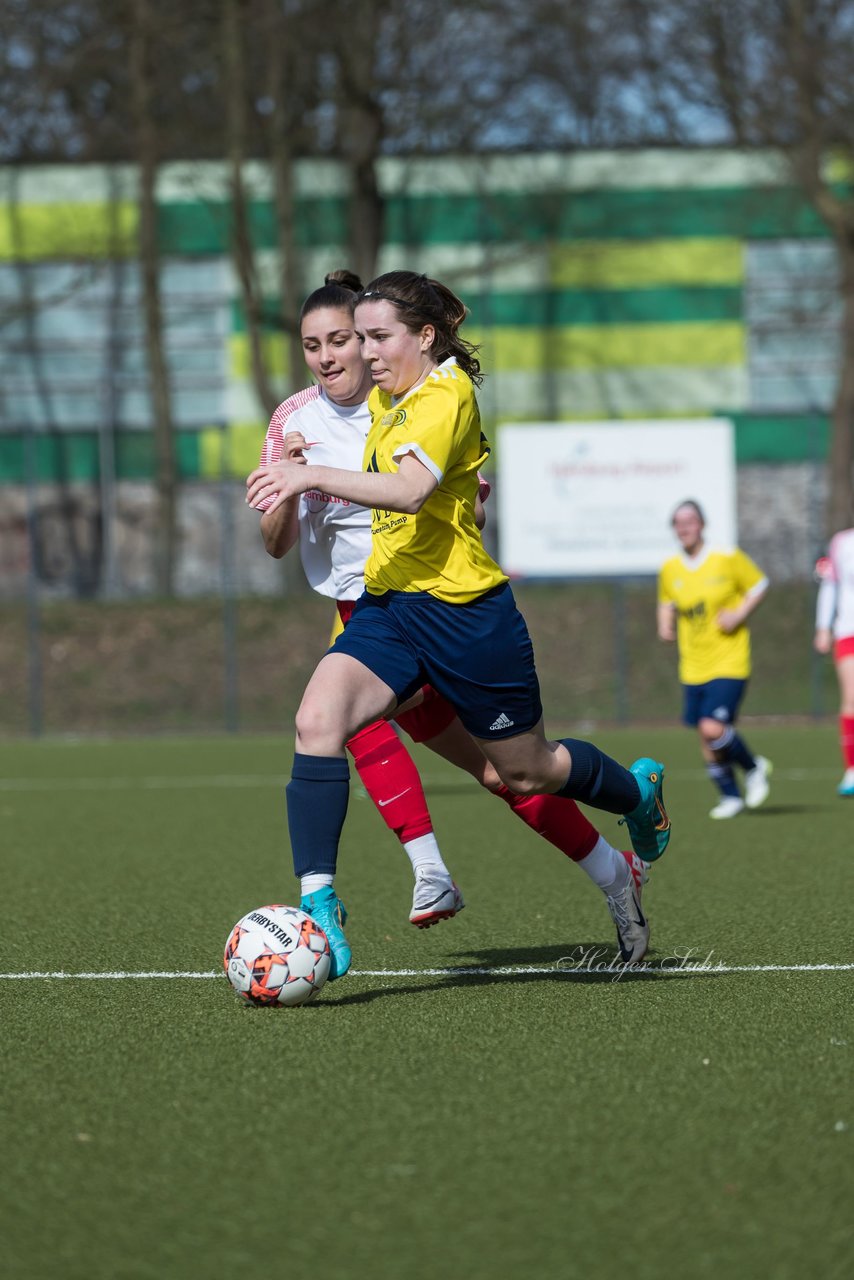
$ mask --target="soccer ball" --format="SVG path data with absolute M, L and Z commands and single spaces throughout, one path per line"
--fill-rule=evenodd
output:
M 312 999 L 326 983 L 330 967 L 330 950 L 326 935 L 308 915 L 296 908 L 275 903 L 251 911 L 236 923 L 226 941 L 223 960 L 226 976 L 239 997 L 249 1004 L 299 1006 Z

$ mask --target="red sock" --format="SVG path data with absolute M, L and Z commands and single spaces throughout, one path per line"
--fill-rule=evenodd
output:
M 846 768 L 854 768 L 854 716 L 840 715 L 839 722 L 840 743 Z
M 432 832 L 433 827 L 422 785 L 415 763 L 393 728 L 383 719 L 366 726 L 346 743 L 364 786 L 386 824 L 403 843 Z
M 520 796 L 502 785 L 495 793 L 508 803 L 518 817 L 535 832 L 554 845 L 574 861 L 580 861 L 590 853 L 599 838 L 597 831 L 579 809 L 574 801 L 554 795 Z

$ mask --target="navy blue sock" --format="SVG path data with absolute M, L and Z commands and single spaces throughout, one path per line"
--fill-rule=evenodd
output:
M 722 763 L 712 762 L 707 764 L 707 770 L 710 777 L 723 796 L 741 797 L 732 768 L 728 762 Z
M 602 810 L 618 814 L 630 814 L 642 800 L 638 783 L 630 772 L 591 743 L 573 739 L 562 739 L 562 743 L 572 755 L 571 772 L 565 785 L 556 794 L 582 802 Z
M 349 767 L 346 758 L 312 756 L 295 753 L 291 777 L 286 789 L 288 822 L 295 874 L 298 878 L 310 873 L 336 874 L 338 845 L 347 810 L 349 795 Z
M 735 730 L 727 750 L 726 761 L 737 765 L 746 771 L 750 771 L 756 767 L 756 761 L 746 744 L 739 734 Z
M 715 740 L 708 741 L 708 746 L 717 753 L 717 759 L 718 763 L 730 766 L 734 764 L 748 772 L 756 767 L 756 761 L 743 740 L 732 725 L 728 725 L 723 730 L 720 736 Z

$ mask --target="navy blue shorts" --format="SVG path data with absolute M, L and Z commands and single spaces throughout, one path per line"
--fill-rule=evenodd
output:
M 718 678 L 702 684 L 695 685 L 683 684 L 683 723 L 690 726 L 696 726 L 702 718 L 710 718 L 725 724 L 735 724 L 737 713 L 748 684 L 747 679 Z
M 487 739 L 509 738 L 534 728 L 543 714 L 531 640 L 508 583 L 502 584 L 467 604 L 448 604 L 425 592 L 387 592 L 379 597 L 365 592 L 359 599 L 344 630 L 329 651 L 351 655 L 387 684 L 401 703 L 427 683 L 452 704 L 466 729 L 476 737 Z

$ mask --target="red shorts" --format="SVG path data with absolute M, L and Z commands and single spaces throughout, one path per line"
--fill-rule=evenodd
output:
M 841 637 L 834 642 L 833 656 L 835 661 L 845 658 L 854 656 L 854 635 Z
M 429 685 L 423 685 L 422 690 L 424 700 L 418 706 L 392 717 L 414 742 L 428 742 L 447 728 L 456 717 L 456 712 L 450 703 Z M 356 601 L 336 601 L 337 610 L 344 626 L 352 614 Z

